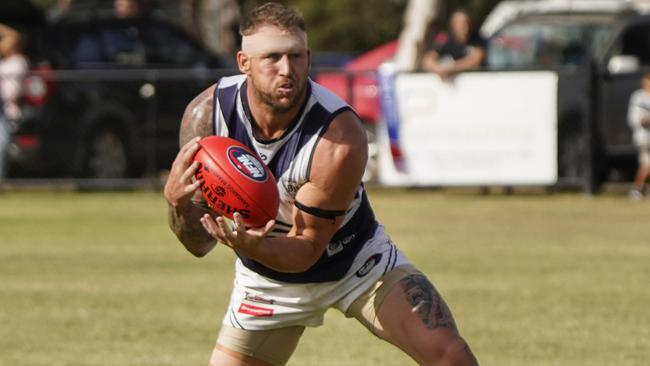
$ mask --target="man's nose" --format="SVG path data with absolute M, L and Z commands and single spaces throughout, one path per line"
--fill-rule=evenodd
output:
M 286 54 L 282 56 L 278 62 L 278 66 L 279 72 L 281 75 L 285 75 L 287 76 L 291 74 L 292 70 L 291 61 L 289 55 Z

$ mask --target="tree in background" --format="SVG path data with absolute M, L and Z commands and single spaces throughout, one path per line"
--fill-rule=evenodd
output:
M 277 2 L 294 6 L 302 11 L 309 27 L 310 47 L 316 51 L 354 52 L 366 50 L 397 38 L 403 25 L 404 11 L 409 0 L 367 0 L 363 1 L 345 0 L 330 0 L 324 1 L 302 0 L 277 0 Z M 442 17 L 435 23 L 434 30 L 446 29 L 448 15 L 458 8 L 464 8 L 470 13 L 476 25 L 480 25 L 487 15 L 502 0 L 440 0 L 443 4 Z M 239 0 L 243 12 L 267 1 L 264 0 Z
M 310 47 L 316 52 L 361 52 L 397 38 L 403 25 L 403 16 L 408 0 L 328 0 L 324 1 L 302 0 L 275 0 L 278 2 L 296 7 L 302 11 L 309 27 Z M 184 0 L 176 1 L 154 0 L 146 0 L 156 12 L 180 24 L 190 32 L 200 37 L 210 48 L 221 53 L 233 53 L 238 45 L 238 37 L 236 31 L 239 14 L 268 0 Z M 447 15 L 459 7 L 465 8 L 472 16 L 476 25 L 480 25 L 487 15 L 500 0 L 440 0 L 444 3 L 442 16 L 435 25 L 434 29 L 445 29 L 447 24 Z M 109 7 L 113 0 L 32 0 L 38 6 L 51 9 L 59 4 L 69 4 L 71 10 L 78 9 L 100 9 Z
M 237 0 L 200 0 L 199 19 L 199 27 L 204 43 L 214 51 L 223 54 L 233 54 L 239 47 L 238 25 L 240 16 L 240 5 Z
M 308 26 L 309 40 L 310 47 L 317 52 L 327 51 L 346 52 L 365 50 L 394 39 L 398 36 L 402 25 L 403 15 L 407 0 L 366 0 L 362 1 L 348 0 L 330 0 L 324 1 L 302 0 L 278 1 L 279 2 L 296 7 L 302 11 Z M 264 0 L 240 0 L 242 11 L 246 11 L 265 2 Z

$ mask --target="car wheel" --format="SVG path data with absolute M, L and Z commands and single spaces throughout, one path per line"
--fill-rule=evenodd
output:
M 113 130 L 105 129 L 93 135 L 89 142 L 86 169 L 87 173 L 86 176 L 90 178 L 103 179 L 114 179 L 125 178 L 127 174 L 127 159 L 126 146 L 121 136 Z

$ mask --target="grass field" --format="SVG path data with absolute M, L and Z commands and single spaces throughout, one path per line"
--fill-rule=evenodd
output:
M 648 365 L 650 361 L 650 202 L 633 203 L 622 197 L 608 196 L 589 199 L 577 194 L 495 196 L 478 196 L 462 192 L 392 191 L 376 190 L 369 194 L 378 216 L 400 248 L 432 279 L 451 305 L 462 332 L 484 365 Z M 221 247 L 203 259 L 195 259 L 183 250 L 166 226 L 166 206 L 159 193 L 5 193 L 0 195 L 0 365 L 206 365 L 228 299 L 232 276 L 233 254 Z M 411 361 L 396 350 L 371 336 L 363 327 L 331 310 L 323 327 L 307 331 L 290 365 L 412 365 Z

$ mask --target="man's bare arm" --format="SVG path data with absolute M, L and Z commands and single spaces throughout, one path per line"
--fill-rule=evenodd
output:
M 429 50 L 424 53 L 422 57 L 420 66 L 422 70 L 435 73 L 439 72 L 440 67 L 438 63 L 439 56 L 437 52 L 433 50 Z
M 181 124 L 179 138 L 181 149 L 172 167 L 165 189 L 165 197 L 168 202 L 168 221 L 171 229 L 188 251 L 198 257 L 204 256 L 215 246 L 216 242 L 212 236 L 207 233 L 201 224 L 200 219 L 204 214 L 211 212 L 203 200 L 198 185 L 192 178 L 198 167 L 198 163 L 192 163 L 191 159 L 198 149 L 197 138 L 208 136 L 213 133 L 211 121 L 213 105 L 213 86 L 200 94 L 187 106 Z
M 335 211 L 346 211 L 357 193 L 367 162 L 368 146 L 365 132 L 356 115 L 351 112 L 345 112 L 336 118 L 321 139 L 314 153 L 309 181 L 301 187 L 296 196 L 296 200 L 306 206 Z M 269 267 L 300 272 L 307 270 L 319 259 L 343 222 L 344 216 L 338 216 L 335 220 L 314 216 L 301 210 L 294 206 L 294 219 L 293 226 L 288 236 L 269 239 L 269 245 L 260 247 L 255 255 Z
M 423 70 L 433 72 L 444 78 L 457 73 L 476 69 L 480 67 L 485 57 L 485 51 L 482 47 L 469 46 L 468 54 L 464 57 L 455 61 L 455 62 L 442 65 L 439 62 L 439 54 L 435 51 L 428 51 L 423 57 L 421 66 Z
M 345 112 L 335 118 L 317 146 L 313 157 L 310 180 L 297 191 L 296 199 L 303 205 L 328 210 L 339 211 L 348 209 L 359 187 L 367 159 L 367 143 L 365 133 L 357 117 L 352 112 Z M 311 267 L 320 257 L 343 221 L 343 217 L 339 216 L 335 220 L 318 217 L 302 211 L 294 207 L 293 227 L 286 237 L 266 238 L 258 232 L 246 231 L 239 215 L 235 213 L 235 222 L 239 224 L 234 232 L 220 216 L 216 221 L 207 215 L 202 218 L 203 224 L 213 236 L 240 254 L 253 259 L 279 272 L 303 272 Z M 268 224 L 264 231 L 268 232 L 270 228 Z
M 485 57 L 485 51 L 483 48 L 475 46 L 469 46 L 468 54 L 464 57 L 460 59 L 455 61 L 451 66 L 450 73 L 459 73 L 465 71 L 474 70 L 480 67 Z

